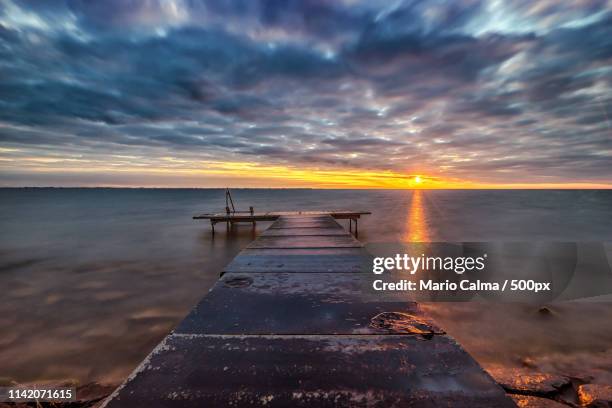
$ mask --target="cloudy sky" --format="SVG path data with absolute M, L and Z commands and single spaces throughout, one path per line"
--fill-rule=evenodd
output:
M 468 0 L 464 1 L 322 0 L 185 0 L 165 1 L 143 0 L 0 0 L 0 186 L 180 186 L 365 187 L 612 186 L 612 0 Z

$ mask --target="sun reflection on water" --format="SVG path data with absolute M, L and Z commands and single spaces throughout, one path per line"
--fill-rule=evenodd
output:
M 404 241 L 409 242 L 429 242 L 430 236 L 426 220 L 426 212 L 424 204 L 423 190 L 413 190 L 407 222 L 405 237 Z

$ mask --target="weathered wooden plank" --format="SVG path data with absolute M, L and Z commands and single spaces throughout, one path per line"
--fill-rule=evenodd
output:
M 270 227 L 279 228 L 330 228 L 343 229 L 341 225 L 334 219 L 328 216 L 324 218 L 317 219 L 313 218 L 306 218 L 302 217 L 294 219 L 290 219 L 283 217 L 279 219 L 272 223 Z
M 239 256 L 245 255 L 252 256 L 277 255 L 311 255 L 315 256 L 324 255 L 335 255 L 339 256 L 344 255 L 367 256 L 371 256 L 364 247 L 354 248 L 335 247 L 337 248 L 260 248 L 256 249 L 246 248 L 241 251 Z
M 322 228 L 328 227 L 329 228 L 336 228 L 340 227 L 337 221 L 329 215 L 321 215 L 319 216 L 301 216 L 285 217 L 281 217 L 272 224 L 271 227 L 276 228 L 288 228 L 286 227 L 298 228 L 301 226 L 313 227 L 314 226 L 319 226 Z
M 322 220 L 333 219 L 332 215 L 326 214 L 323 214 L 319 215 L 301 215 L 285 216 L 279 217 L 278 221 L 281 222 L 292 222 L 310 220 Z
M 292 215 L 281 216 L 282 220 L 288 221 L 301 220 L 306 220 L 327 219 L 331 218 L 331 214 L 290 214 Z
M 289 211 L 285 212 L 281 211 L 275 212 L 255 212 L 252 216 L 259 220 L 259 219 L 274 220 L 280 217 L 305 216 L 310 215 L 314 216 L 321 215 L 329 215 L 335 218 L 341 219 L 350 218 L 358 218 L 362 215 L 367 215 L 372 213 L 365 211 L 335 210 L 322 210 L 320 211 Z M 192 219 L 224 219 L 229 217 L 246 215 L 243 213 L 234 213 L 229 215 L 225 212 L 218 212 L 216 213 L 204 213 L 193 216 Z
M 270 227 L 274 229 L 281 228 L 336 228 L 341 227 L 335 220 L 331 219 L 327 219 L 323 220 L 307 220 L 303 221 L 287 222 L 284 220 L 279 220 L 274 222 Z
M 325 223 L 302 222 L 297 224 L 279 224 L 269 227 L 269 229 L 293 229 L 300 228 L 305 229 L 312 228 L 316 229 L 323 228 L 335 228 L 339 227 L 335 224 L 330 222 L 330 223 L 325 222 Z
M 258 248 L 317 248 L 356 247 L 362 247 L 362 244 L 351 236 L 346 235 L 344 236 L 298 236 L 276 237 L 265 237 L 263 235 L 246 247 L 251 249 Z
M 356 273 L 367 271 L 371 264 L 370 258 L 365 257 L 360 254 L 350 254 L 346 255 L 338 254 L 327 255 L 323 254 L 315 255 L 285 255 L 281 254 L 261 255 L 250 255 L 244 254 L 238 256 L 228 265 L 224 268 L 223 272 L 251 272 L 274 273 L 280 272 L 297 273 L 322 273 L 339 272 Z
M 321 236 L 346 235 L 346 231 L 342 228 L 338 227 L 331 228 L 333 227 L 322 228 L 318 227 L 306 228 L 294 228 L 290 227 L 288 228 L 283 228 L 267 229 L 259 236 Z
M 435 336 L 429 340 L 421 340 L 413 336 L 222 336 L 175 334 L 168 337 L 158 346 L 108 404 L 109 408 L 142 406 L 151 407 L 296 407 L 470 407 L 511 407 L 515 405 L 470 356 L 446 336 Z
M 175 333 L 219 334 L 411 334 L 428 336 L 443 332 L 424 317 L 416 303 L 407 301 L 399 296 L 385 296 L 371 293 L 369 276 L 361 274 L 295 274 L 279 273 L 237 274 L 225 274 L 176 329 Z

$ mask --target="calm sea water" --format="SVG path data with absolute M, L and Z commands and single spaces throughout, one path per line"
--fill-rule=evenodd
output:
M 256 233 L 247 225 L 228 232 L 220 223 L 215 237 L 211 236 L 209 223 L 190 219 L 196 213 L 223 210 L 225 205 L 223 189 L 0 189 L 0 287 L 3 291 L 0 306 L 0 381 L 65 380 L 120 382 L 181 319 L 208 290 L 225 264 L 253 239 Z M 487 191 L 277 190 L 257 189 L 232 191 L 238 207 L 254 206 L 257 211 L 339 209 L 369 210 L 373 213 L 360 222 L 360 240 L 366 242 L 415 241 L 612 241 L 612 191 Z M 609 304 L 559 306 L 554 319 L 542 323 L 528 306 L 490 306 L 464 305 L 431 305 L 431 313 L 486 366 L 520 364 L 523 359 L 539 355 L 542 367 L 565 369 L 576 364 L 605 376 L 612 364 L 612 330 L 608 328 L 612 309 Z M 500 328 L 500 315 L 507 323 Z M 258 232 L 268 226 L 260 222 Z

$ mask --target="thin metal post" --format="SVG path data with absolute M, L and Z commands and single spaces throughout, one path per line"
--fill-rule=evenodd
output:
M 228 196 L 226 191 L 226 216 L 227 214 L 226 223 L 226 227 L 229 231 L 229 227 L 230 223 L 229 220 L 230 214 L 230 210 L 228 204 Z
M 226 206 L 229 206 L 230 203 L 231 204 L 232 210 L 232 212 L 234 212 L 236 211 L 235 208 L 231 194 L 229 188 L 226 188 Z M 229 199 L 229 204 L 228 203 L 228 197 Z

